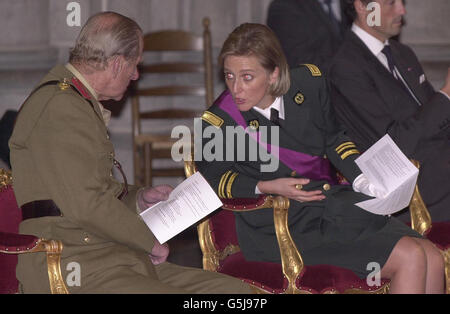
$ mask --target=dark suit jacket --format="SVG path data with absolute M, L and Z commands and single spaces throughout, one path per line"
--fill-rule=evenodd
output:
M 428 81 L 424 79 L 423 70 L 416 56 L 410 48 L 394 40 L 390 41 L 393 55 L 398 69 L 421 104 L 417 103 L 354 33 L 349 31 L 344 42 L 330 65 L 329 76 L 331 83 L 332 102 L 338 117 L 346 126 L 350 136 L 363 151 L 369 147 L 387 132 L 407 156 L 421 162 L 419 186 L 426 203 L 430 209 L 433 220 L 450 220 L 450 102 L 443 94 L 436 92 Z
M 351 24 L 344 12 L 344 1 L 341 1 L 342 20 L 340 33 L 335 32 L 325 11 L 317 0 L 275 0 L 270 5 L 268 11 L 267 25 L 275 32 L 280 42 L 289 64 L 292 67 L 305 63 L 309 63 L 317 65 L 322 71 L 326 71 L 329 60 L 337 50 L 342 40 L 342 34 Z

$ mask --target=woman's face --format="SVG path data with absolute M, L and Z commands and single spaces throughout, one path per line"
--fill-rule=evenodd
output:
M 271 105 L 276 97 L 269 94 L 269 86 L 277 81 L 279 71 L 278 67 L 271 73 L 264 69 L 257 58 L 253 55 L 247 56 L 238 56 L 230 55 L 225 58 L 224 63 L 224 74 L 226 84 L 237 106 L 240 111 L 247 111 L 255 106 L 264 109 Z

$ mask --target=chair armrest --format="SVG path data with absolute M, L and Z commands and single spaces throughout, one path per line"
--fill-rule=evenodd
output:
M 9 254 L 19 254 L 41 252 L 45 252 L 47 256 L 48 273 L 51 291 L 52 294 L 68 294 L 68 291 L 63 279 L 60 266 L 60 259 L 63 246 L 62 242 L 58 240 L 50 240 L 40 239 L 32 235 L 26 235 L 2 232 L 0 232 L 0 253 Z
M 276 235 L 279 247 L 282 264 L 282 271 L 288 282 L 288 286 L 285 293 L 289 294 L 294 293 L 299 291 L 296 285 L 297 279 L 303 271 L 304 265 L 301 255 L 292 238 L 288 226 L 288 211 L 290 204 L 289 199 L 281 196 L 261 195 L 260 197 L 252 199 L 221 199 L 224 204 L 223 209 L 240 212 L 245 211 L 256 210 L 266 208 L 273 208 L 274 222 Z
M 432 224 L 431 217 L 427 208 L 423 200 L 418 187 L 417 182 L 409 205 L 411 221 L 411 225 L 412 229 L 416 231 L 422 235 L 426 234 L 431 230 Z M 410 161 L 420 170 L 420 163 L 415 160 Z
M 296 286 L 297 279 L 303 271 L 304 265 L 301 255 L 290 234 L 288 226 L 288 211 L 290 204 L 288 198 L 280 196 L 275 197 L 270 195 L 261 195 L 257 198 L 233 199 L 221 199 L 224 209 L 234 211 L 243 211 L 256 210 L 264 208 L 273 208 L 275 230 L 280 252 L 282 263 L 282 270 L 284 275 L 288 281 L 288 286 L 285 293 L 294 293 L 299 291 Z M 209 220 L 205 220 L 198 225 L 199 242 L 203 253 L 203 268 L 215 272 L 219 264 L 221 253 L 216 251 L 209 224 Z M 184 162 L 185 177 L 189 177 L 197 171 L 193 156 L 191 154 L 191 159 Z M 235 246 L 231 250 L 238 250 Z

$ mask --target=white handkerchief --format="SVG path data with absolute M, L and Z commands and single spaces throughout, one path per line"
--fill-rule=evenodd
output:
M 425 79 L 425 74 L 422 74 L 419 79 L 419 83 L 422 84 L 424 81 L 425 83 L 426 77 Z

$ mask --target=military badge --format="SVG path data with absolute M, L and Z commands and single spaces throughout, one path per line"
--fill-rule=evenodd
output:
M 58 88 L 59 86 L 60 90 L 67 90 L 70 86 L 70 84 L 67 78 L 63 78 L 63 80 L 58 83 Z
M 299 105 L 303 103 L 304 101 L 304 95 L 302 93 L 298 92 L 297 93 L 294 98 L 294 102 Z
M 250 127 L 251 130 L 256 131 L 259 129 L 259 121 L 255 119 L 255 120 L 248 121 L 250 122 L 248 123 Z

